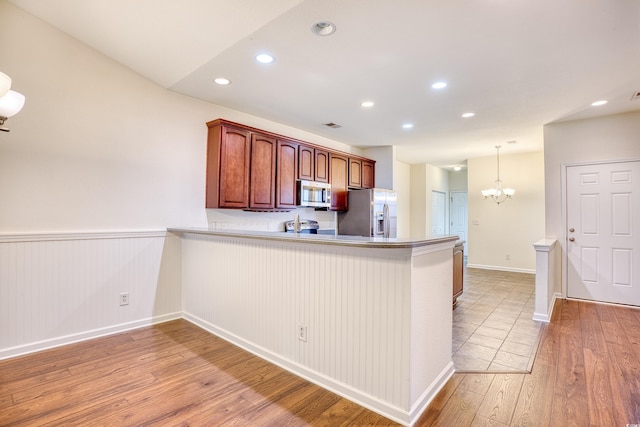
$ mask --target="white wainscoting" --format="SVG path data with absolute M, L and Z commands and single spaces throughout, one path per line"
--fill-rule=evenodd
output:
M 451 292 L 453 243 L 416 254 L 416 249 L 374 249 L 299 243 L 290 243 L 184 233 L 183 248 L 183 316 L 194 323 L 282 367 L 403 424 L 411 425 L 453 372 L 451 361 Z M 298 340 L 297 331 L 300 324 L 307 326 L 307 342 Z
M 23 234 L 0 234 L 0 359 L 18 355 L 181 317 L 181 241 L 179 236 L 162 231 L 90 232 Z M 129 292 L 129 305 L 119 306 L 119 294 Z

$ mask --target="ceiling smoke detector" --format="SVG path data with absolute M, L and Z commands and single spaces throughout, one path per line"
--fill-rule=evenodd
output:
M 338 129 L 336 128 L 341 128 L 342 126 L 338 124 L 331 122 L 327 123 L 324 124 L 324 125 L 331 128 Z

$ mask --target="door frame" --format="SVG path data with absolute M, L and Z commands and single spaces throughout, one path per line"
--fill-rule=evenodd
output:
M 568 209 L 567 205 L 568 201 L 567 186 L 567 170 L 569 167 L 582 166 L 593 166 L 607 164 L 611 164 L 633 162 L 640 162 L 640 157 L 631 158 L 577 162 L 561 163 L 561 227 L 562 229 L 561 238 L 559 242 L 562 249 L 561 289 L 561 297 L 567 300 L 568 288 L 568 254 L 567 247 L 568 239 L 567 224 L 568 220 L 567 217 Z

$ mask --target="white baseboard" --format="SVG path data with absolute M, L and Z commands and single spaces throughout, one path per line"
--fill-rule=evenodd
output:
M 449 363 L 436 379 L 423 394 L 411 410 L 407 411 L 387 403 L 373 396 L 364 393 L 350 386 L 281 356 L 254 344 L 236 335 L 218 327 L 196 316 L 183 312 L 184 319 L 233 344 L 261 358 L 315 384 L 396 422 L 402 425 L 409 426 L 413 424 L 435 396 L 454 373 L 453 362 Z
M 555 293 L 553 297 L 550 305 L 548 309 L 548 313 L 537 313 L 535 311 L 531 320 L 544 322 L 549 324 L 554 309 L 555 303 L 557 299 L 561 299 L 561 294 L 559 293 Z
M 534 274 L 536 273 L 535 269 L 530 269 L 512 268 L 501 266 L 495 266 L 475 264 L 471 264 L 467 263 L 466 266 L 468 268 L 475 268 L 479 269 L 490 270 L 510 272 L 523 273 Z
M 413 406 L 410 412 L 410 419 L 414 422 L 418 420 L 422 414 L 427 408 L 431 402 L 449 380 L 455 372 L 454 362 L 450 362 L 440 374 L 429 386 Z
M 173 313 L 152 317 L 106 327 L 53 338 L 0 350 L 0 360 L 6 359 L 70 344 L 119 333 L 126 331 L 181 318 L 183 314 L 180 312 Z

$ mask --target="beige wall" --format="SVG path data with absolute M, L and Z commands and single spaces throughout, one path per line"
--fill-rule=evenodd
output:
M 640 111 L 597 118 L 549 124 L 544 127 L 544 144 L 546 179 L 545 195 L 546 211 L 546 237 L 558 239 L 563 236 L 561 221 L 561 190 L 562 186 L 561 177 L 561 172 L 563 164 L 597 162 L 623 159 L 640 158 Z
M 499 205 L 492 201 L 482 199 L 481 190 L 493 186 L 496 178 L 496 156 L 468 159 L 468 187 L 469 221 L 468 266 L 504 270 L 531 272 L 535 271 L 535 253 L 533 244 L 544 237 L 544 158 L 542 152 L 507 155 L 501 149 L 500 162 L 500 175 L 504 186 L 514 188 L 516 193 L 513 199 Z
M 620 114 L 596 118 L 551 124 L 544 127 L 544 144 L 546 181 L 545 185 L 546 225 L 546 237 L 557 239 L 562 250 L 558 252 L 558 262 L 563 263 L 566 255 L 562 217 L 563 209 L 562 191 L 564 184 L 562 180 L 562 170 L 566 164 L 589 163 L 617 160 L 640 159 L 640 111 Z M 563 278 L 556 280 L 555 293 L 561 293 Z
M 449 177 L 448 172 L 440 168 L 427 164 L 414 164 L 410 166 L 411 188 L 411 203 L 410 201 L 411 212 L 410 216 L 411 222 L 411 236 L 420 237 L 431 234 L 432 218 L 432 191 L 445 192 L 448 196 L 449 188 Z M 448 203 L 446 217 L 448 218 Z
M 398 215 L 397 234 L 399 238 L 406 238 L 410 237 L 411 233 L 411 166 L 407 164 L 396 160 L 394 170 L 394 189 L 398 195 Z
M 0 0 L 0 69 L 13 78 L 13 88 L 26 96 L 25 109 L 5 123 L 12 131 L 0 134 L 0 193 L 3 199 L 0 214 L 0 232 L 91 230 L 155 229 L 170 226 L 207 226 L 204 206 L 206 122 L 221 117 L 359 155 L 360 150 L 289 127 L 171 92 L 160 87 L 8 3 Z

